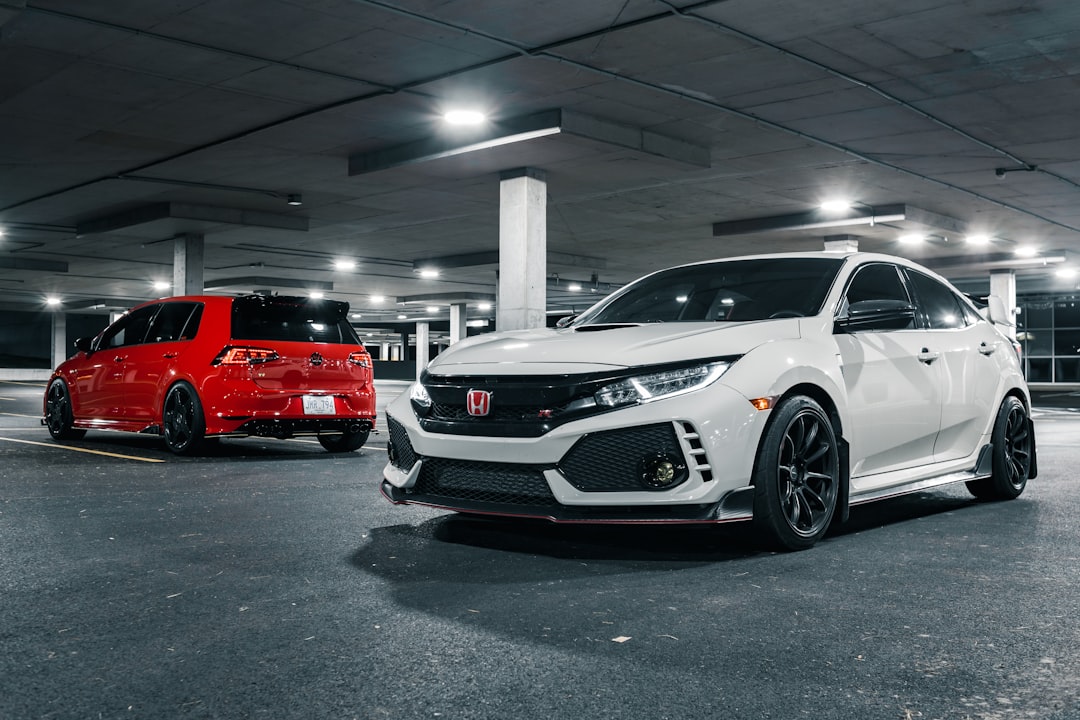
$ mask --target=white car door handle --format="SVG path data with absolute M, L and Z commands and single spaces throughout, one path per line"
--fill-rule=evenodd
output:
M 982 342 L 978 349 L 980 353 L 987 356 L 993 354 L 996 350 L 999 344 L 996 342 L 988 345 L 986 342 Z
M 929 365 L 941 356 L 939 352 L 932 352 L 927 348 L 923 348 L 917 356 L 918 360 Z

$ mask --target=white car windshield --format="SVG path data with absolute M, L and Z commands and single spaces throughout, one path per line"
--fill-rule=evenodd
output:
M 843 262 L 842 258 L 790 258 L 765 258 L 705 263 L 675 268 L 648 276 L 627 286 L 576 320 L 573 326 L 603 324 L 674 322 L 735 322 L 815 315 L 819 312 L 827 294 Z

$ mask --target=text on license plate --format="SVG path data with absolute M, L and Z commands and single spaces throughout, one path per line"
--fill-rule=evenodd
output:
M 302 398 L 304 414 L 309 415 L 331 415 L 335 414 L 335 404 L 333 395 L 304 395 Z

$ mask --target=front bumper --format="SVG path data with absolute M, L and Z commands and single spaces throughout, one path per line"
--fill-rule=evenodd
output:
M 420 504 L 465 512 L 543 518 L 558 522 L 722 522 L 748 519 L 753 509 L 750 482 L 756 448 L 769 412 L 757 412 L 743 396 L 726 386 L 716 384 L 700 391 L 566 423 L 537 438 L 517 438 L 435 434 L 422 429 L 406 398 L 398 398 L 387 411 L 388 448 L 391 458 L 384 470 L 383 495 L 393 502 Z M 669 470 L 670 484 L 662 487 L 651 483 L 658 462 Z

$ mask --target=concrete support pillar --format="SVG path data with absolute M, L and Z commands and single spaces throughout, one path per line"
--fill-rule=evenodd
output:
M 450 334 L 449 341 L 451 345 L 465 338 L 467 334 L 467 304 L 452 304 L 450 307 Z
M 824 250 L 834 252 L 858 252 L 858 236 L 847 234 L 843 235 L 833 235 L 824 237 Z
M 391 360 L 390 349 L 390 342 L 381 342 L 380 345 L 380 354 L 379 359 L 384 361 Z
M 174 244 L 173 293 L 177 295 L 198 295 L 204 293 L 204 236 L 200 234 L 185 234 L 174 237 Z
M 52 335 L 51 346 L 52 368 L 55 368 L 67 359 L 71 353 L 67 340 L 67 331 L 66 314 L 62 312 L 54 312 L 52 315 Z
M 502 173 L 500 184 L 500 209 L 499 274 L 497 301 L 497 326 L 500 331 L 545 327 L 546 320 L 546 177 L 543 171 L 532 168 L 520 168 Z
M 416 324 L 416 377 L 418 380 L 422 372 L 429 362 L 429 344 L 430 338 L 429 327 L 429 323 L 425 321 L 418 321 Z
M 1016 340 L 1016 332 L 1015 323 L 1017 303 L 1016 296 L 1016 280 L 1015 271 L 1011 270 L 992 271 L 990 275 L 990 294 L 998 296 L 1002 300 L 1006 310 L 1013 319 L 1013 327 L 1001 328 L 1008 334 L 1011 339 Z

